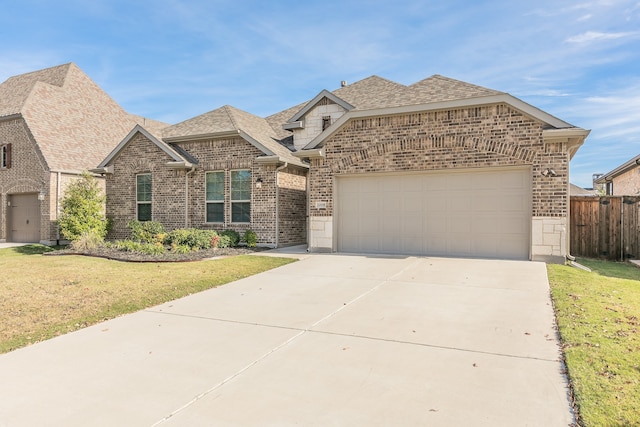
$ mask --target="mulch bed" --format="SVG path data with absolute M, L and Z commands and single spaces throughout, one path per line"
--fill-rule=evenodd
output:
M 219 257 L 224 257 L 248 254 L 263 251 L 269 249 L 257 247 L 251 248 L 246 247 L 224 248 L 201 250 L 183 254 L 167 251 L 163 254 L 153 255 L 132 252 L 120 251 L 112 248 L 100 247 L 88 252 L 79 252 L 70 248 L 46 253 L 44 255 L 50 256 L 75 255 L 90 256 L 128 262 L 182 262 L 197 261 Z

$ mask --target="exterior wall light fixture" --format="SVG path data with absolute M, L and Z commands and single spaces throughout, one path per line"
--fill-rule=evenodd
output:
M 554 169 L 550 168 L 545 168 L 541 173 L 542 176 L 547 177 L 556 177 L 557 175 L 556 171 Z
M 262 182 L 263 182 L 261 178 L 257 178 L 256 183 L 255 185 L 257 189 L 260 189 L 262 186 Z

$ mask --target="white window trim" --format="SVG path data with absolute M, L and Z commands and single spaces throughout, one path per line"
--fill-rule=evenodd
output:
M 136 202 L 136 221 L 140 221 L 139 218 L 139 206 L 142 204 L 147 204 L 152 206 L 152 205 L 153 197 L 153 184 L 152 173 L 148 172 L 144 172 L 146 173 L 142 173 L 136 174 L 136 192 L 135 196 Z M 152 200 L 148 201 L 139 201 L 138 198 L 138 176 L 145 176 L 143 175 L 147 175 L 151 177 L 151 198 Z M 153 210 L 151 207 L 151 217 L 148 221 L 153 221 Z
M 226 201 L 225 203 L 226 187 L 226 174 L 224 170 L 214 170 L 205 172 L 205 200 L 204 215 L 206 224 L 225 224 L 225 216 L 226 208 L 225 210 Z M 207 200 L 207 173 L 222 173 L 223 179 L 223 200 Z M 216 221 L 212 222 L 208 221 L 207 214 L 207 206 L 211 203 L 218 203 L 223 205 L 223 216 L 222 221 Z
M 251 185 L 252 173 L 251 169 L 245 168 L 240 169 L 236 169 L 230 170 L 229 177 L 229 197 L 230 201 L 229 206 L 229 218 L 231 224 L 251 224 L 251 215 L 252 211 L 251 200 L 252 189 Z M 250 188 L 249 194 L 249 199 L 243 199 L 233 200 L 233 186 L 232 173 L 239 171 L 248 171 L 250 176 L 249 180 Z M 233 222 L 233 203 L 249 203 L 249 221 L 245 222 Z

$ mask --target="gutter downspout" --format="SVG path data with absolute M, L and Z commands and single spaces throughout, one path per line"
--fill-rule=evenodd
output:
M 288 162 L 284 162 L 284 164 L 280 166 L 275 169 L 275 196 L 276 200 L 275 213 L 276 218 L 275 225 L 275 248 L 279 248 L 279 171 L 283 170 L 288 166 Z
M 192 166 L 190 170 L 185 173 L 185 228 L 189 228 L 188 220 L 189 210 L 189 175 L 195 172 L 195 166 Z

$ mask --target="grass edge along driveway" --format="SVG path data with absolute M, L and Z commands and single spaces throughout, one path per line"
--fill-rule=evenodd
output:
M 38 244 L 14 248 L 0 249 L 0 317 L 0 354 L 122 315 L 133 312 L 221 285 L 296 261 L 294 259 L 262 256 L 244 255 L 204 261 L 169 263 L 130 263 L 83 256 L 46 256 L 42 254 L 54 250 Z
M 576 406 L 579 412 L 580 424 L 587 427 L 604 426 L 640 426 L 640 337 L 638 319 L 640 315 L 640 269 L 628 263 L 580 259 L 580 263 L 591 268 L 593 272 L 589 273 L 569 266 L 547 265 L 551 291 L 568 372 L 573 389 Z

